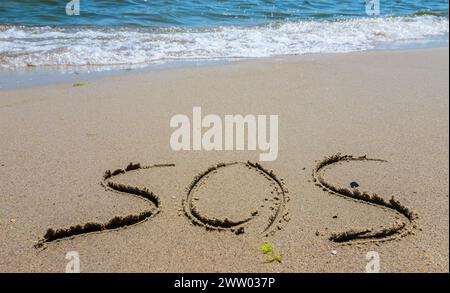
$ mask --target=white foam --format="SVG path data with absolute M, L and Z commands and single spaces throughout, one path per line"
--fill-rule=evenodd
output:
M 71 28 L 0 26 L 0 68 L 18 68 L 31 65 L 38 66 L 69 65 L 100 65 L 147 64 L 159 61 L 185 59 L 212 59 L 258 57 L 313 53 L 347 52 L 374 49 L 379 44 L 421 40 L 439 37 L 445 38 L 448 44 L 448 32 L 449 28 L 448 17 L 428 16 L 365 18 L 334 21 L 309 21 L 274 23 L 262 26 L 246 27 L 221 27 L 213 29 L 130 29 Z

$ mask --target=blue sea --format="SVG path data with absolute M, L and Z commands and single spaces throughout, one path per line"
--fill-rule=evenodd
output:
M 0 0 L 0 69 L 11 69 L 48 66 L 52 67 L 89 66 L 106 67 L 113 66 L 137 66 L 179 60 L 217 60 L 317 53 L 333 53 L 371 50 L 379 48 L 393 48 L 402 44 L 421 45 L 434 42 L 448 46 L 448 0 L 362 0 L 321 1 L 305 0 L 253 0 L 247 1 L 199 0 Z

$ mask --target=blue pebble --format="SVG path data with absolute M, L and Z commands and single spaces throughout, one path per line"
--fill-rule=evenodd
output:
M 359 185 L 356 181 L 352 181 L 350 184 L 351 189 L 352 188 L 356 188 L 360 186 Z

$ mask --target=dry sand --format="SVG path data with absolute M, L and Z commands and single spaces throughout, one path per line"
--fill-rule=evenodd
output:
M 261 59 L 201 68 L 168 70 L 125 75 L 87 81 L 80 87 L 64 84 L 0 92 L 0 272 L 63 272 L 66 264 L 65 253 L 75 249 L 81 256 L 81 272 L 365 272 L 367 251 L 379 252 L 381 272 L 449 272 L 449 71 L 448 48 L 406 51 L 376 52 Z M 194 177 L 220 162 L 257 162 L 259 151 L 214 152 L 198 151 L 175 152 L 170 149 L 170 118 L 176 114 L 192 115 L 192 106 L 201 106 L 204 114 L 279 114 L 279 153 L 277 161 L 260 163 L 263 167 L 274 172 L 279 183 L 259 169 L 243 163 L 222 167 L 209 173 L 193 186 Z M 350 161 L 324 166 L 316 175 L 335 187 L 347 187 L 355 179 L 363 192 L 376 193 L 387 202 L 392 196 L 417 215 L 412 222 L 392 208 L 349 199 L 323 190 L 313 182 L 312 173 L 318 161 L 337 152 L 383 159 L 387 161 Z M 148 209 L 159 212 L 141 223 L 124 229 L 91 234 L 49 243 L 38 249 L 33 247 L 49 228 L 61 228 L 89 222 L 105 223 L 115 216 L 137 214 Z M 143 166 L 170 162 L 176 166 L 134 170 L 108 179 L 112 182 L 149 189 L 159 198 L 160 207 L 129 194 L 114 192 L 100 184 L 105 171 L 124 167 L 130 162 L 140 162 Z M 407 225 L 399 233 L 376 240 L 336 243 L 328 239 L 334 232 L 372 228 L 374 232 L 397 224 Z M 277 251 L 283 253 L 283 262 L 264 263 L 266 257 L 256 248 L 266 241 L 273 243 Z M 213 226 L 223 224 L 226 217 L 235 222 L 246 218 L 244 233 L 235 233 L 239 226 L 218 231 Z M 202 226 L 202 219 L 213 223 L 209 230 Z M 200 218 L 184 215 L 192 212 L 192 206 Z M 270 222 L 275 222 L 265 233 L 261 233 Z

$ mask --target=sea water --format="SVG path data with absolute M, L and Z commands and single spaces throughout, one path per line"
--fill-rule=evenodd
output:
M 184 60 L 218 60 L 318 53 L 332 53 L 362 51 L 383 48 L 426 46 L 430 43 L 448 47 L 448 1 L 440 0 L 419 1 L 413 0 L 344 0 L 340 1 L 322 0 L 252 0 L 248 1 L 194 0 L 79 0 L 79 15 L 66 13 L 66 6 L 71 0 L 0 0 L 0 70 L 19 70 L 23 68 L 57 66 L 82 68 L 88 66 L 105 69 L 117 66 L 137 66 Z

